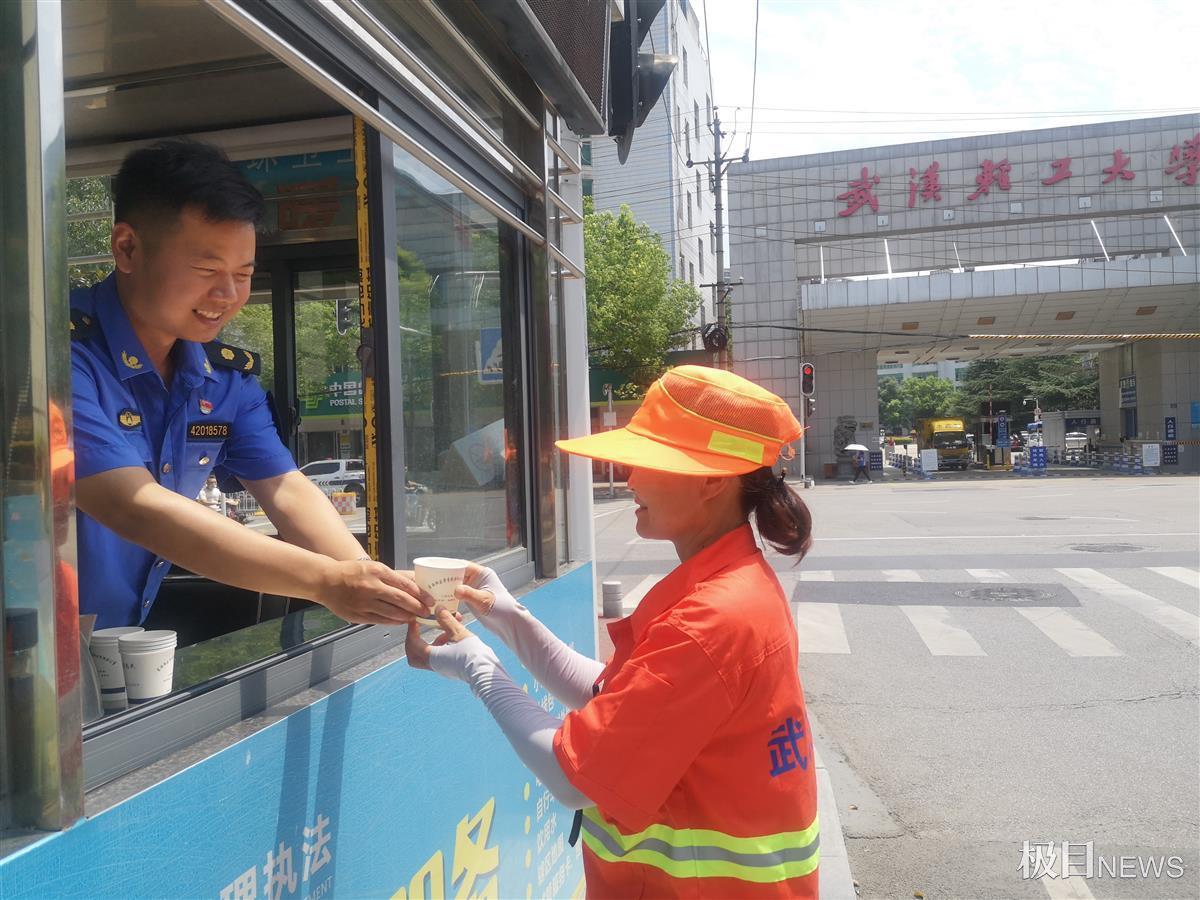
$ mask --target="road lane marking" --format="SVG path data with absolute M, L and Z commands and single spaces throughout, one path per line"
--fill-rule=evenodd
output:
M 1152 571 L 1180 582 L 1192 588 L 1200 588 L 1200 573 L 1196 570 L 1183 567 L 1147 567 Z
M 1056 570 L 1104 597 L 1127 607 L 1194 644 L 1200 644 L 1200 617 L 1168 604 L 1122 583 L 1090 568 L 1060 568 Z
M 1079 876 L 1044 877 L 1038 879 L 1051 900 L 1094 900 L 1094 896 L 1088 887 L 1084 878 Z
M 616 509 L 595 513 L 593 515 L 594 520 L 595 519 L 628 511 L 628 510 L 637 508 L 635 504 L 631 504 Z
M 808 571 L 801 571 L 798 579 L 802 582 L 830 582 L 834 581 L 834 575 L 832 570 L 812 570 Z
M 880 571 L 883 574 L 885 582 L 919 582 L 923 580 L 917 571 L 909 569 L 885 569 Z
M 799 602 L 794 604 L 799 648 L 801 653 L 849 654 L 850 650 L 839 604 Z
M 993 581 L 1008 582 L 1012 580 L 1008 574 L 1000 570 L 988 569 L 966 569 L 965 571 L 972 577 L 984 581 Z
M 1064 533 L 968 535 L 959 534 L 953 535 L 898 535 L 867 537 L 847 537 L 815 538 L 815 542 L 870 542 L 893 541 L 920 541 L 927 542 L 947 540 L 997 540 L 1030 538 L 1035 539 L 1091 538 L 1098 537 L 1129 537 L 1200 536 L 1200 532 L 1181 532 L 1135 533 L 1124 531 L 1106 533 L 1102 532 Z
M 1066 611 L 1058 608 L 1027 608 L 1016 610 L 1071 657 L 1115 657 L 1125 655 L 1104 638 Z
M 930 606 L 900 605 L 899 607 L 909 620 L 933 656 L 986 656 L 987 654 L 969 633 L 950 622 L 950 612 L 945 606 Z
M 659 575 L 649 575 L 644 578 L 630 591 L 622 598 L 622 602 L 623 608 L 627 614 L 631 613 L 637 606 L 647 593 L 665 576 Z

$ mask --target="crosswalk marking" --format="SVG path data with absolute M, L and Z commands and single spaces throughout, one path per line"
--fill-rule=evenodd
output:
M 945 606 L 927 606 L 901 605 L 900 608 L 908 618 L 933 656 L 985 656 L 986 652 L 982 648 L 968 632 L 950 622 L 950 612 Z
M 658 575 L 651 575 L 644 578 L 630 591 L 622 598 L 622 602 L 624 609 L 627 614 L 633 611 L 644 597 L 658 581 L 662 580 L 664 576 Z
M 1003 571 L 991 569 L 966 569 L 965 571 L 972 577 L 978 580 L 985 581 L 991 581 L 1008 582 L 1012 581 L 1009 575 Z
M 1059 572 L 1103 596 L 1136 612 L 1194 644 L 1200 644 L 1200 617 L 1163 602 L 1149 595 L 1130 587 L 1091 568 L 1059 568 Z
M 1060 876 L 1056 877 L 1042 877 L 1038 879 L 1051 900 L 1093 900 L 1094 896 L 1088 887 L 1085 878 L 1078 876 Z
M 1085 625 L 1074 616 L 1060 608 L 1027 608 L 1016 610 L 1069 655 L 1073 657 L 1115 657 L 1125 655 L 1102 636 Z
M 882 572 L 886 582 L 919 582 L 923 580 L 917 571 L 909 569 L 884 569 Z
M 794 603 L 799 649 L 803 653 L 849 654 L 850 650 L 839 604 L 811 603 Z
M 805 581 L 814 582 L 830 582 L 834 581 L 834 573 L 830 570 L 812 570 L 810 571 L 801 571 L 799 574 L 799 580 L 803 582 Z
M 1193 588 L 1200 588 L 1200 573 L 1196 570 L 1183 567 L 1147 567 L 1152 571 L 1180 582 Z

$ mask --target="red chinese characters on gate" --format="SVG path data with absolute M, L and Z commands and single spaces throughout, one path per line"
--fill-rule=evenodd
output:
M 1200 132 L 1192 138 L 1184 141 L 1182 147 L 1177 144 L 1172 148 L 1169 159 L 1169 164 L 1164 169 L 1165 174 L 1174 175 L 1175 179 L 1189 186 L 1195 186 L 1197 182 L 1197 176 L 1200 171 Z
M 870 176 L 868 166 L 862 166 L 860 179 L 849 181 L 849 190 L 838 195 L 837 199 L 846 201 L 848 206 L 837 214 L 841 217 L 849 216 L 868 204 L 873 211 L 878 211 L 878 200 L 873 191 L 873 187 L 879 184 L 881 178 L 877 175 Z

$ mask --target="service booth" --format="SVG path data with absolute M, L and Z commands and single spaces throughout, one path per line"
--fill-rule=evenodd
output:
M 77 581 L 72 471 L 69 291 L 104 279 L 111 272 L 109 180 L 128 151 L 163 137 L 186 136 L 220 146 L 268 200 L 249 302 L 220 339 L 257 354 L 280 434 L 300 467 L 327 461 L 363 480 L 351 527 L 369 556 L 400 569 L 422 554 L 464 557 L 489 565 L 558 635 L 586 652 L 595 650 L 589 471 L 554 450 L 554 439 L 588 431 L 578 134 L 601 131 L 604 70 L 609 4 L 336 0 L 324 4 L 258 0 L 13 0 L 0 5 L 0 230 L 0 478 L 3 596 L 0 806 L 0 896 L 95 896 L 321 897 L 572 896 L 583 884 L 578 852 L 565 846 L 570 818 L 530 776 L 468 691 L 403 663 L 404 628 L 349 625 L 318 604 L 242 591 L 173 568 L 146 623 L 179 632 L 172 692 L 130 709 L 97 708 L 87 657 L 86 585 Z M 551 710 L 557 704 L 502 650 L 502 664 Z M 271 521 L 249 509 L 243 526 L 273 535 Z M 556 46 L 553 35 L 587 38 Z

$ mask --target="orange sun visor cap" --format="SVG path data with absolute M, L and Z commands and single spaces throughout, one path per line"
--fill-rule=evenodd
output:
M 557 441 L 555 445 L 565 452 L 630 466 L 696 476 L 729 476 L 746 474 L 764 466 L 772 466 L 781 453 L 788 459 L 793 455 L 786 445 L 800 436 L 802 429 L 784 400 L 733 372 L 695 365 L 685 365 L 670 370 L 653 384 L 626 427 L 579 438 Z

